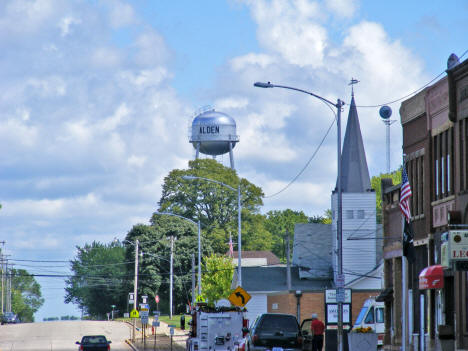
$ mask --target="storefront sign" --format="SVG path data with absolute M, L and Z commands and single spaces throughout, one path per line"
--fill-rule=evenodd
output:
M 338 323 L 338 305 L 336 304 L 328 304 L 326 305 L 327 309 L 327 317 L 326 324 L 334 324 Z M 350 304 L 342 304 L 343 308 L 343 323 L 345 324 L 349 324 L 350 322 Z
M 325 302 L 328 303 L 336 303 L 340 301 L 337 301 L 337 297 L 336 295 L 337 289 L 327 289 L 326 291 L 325 298 Z M 344 300 L 341 302 L 350 303 L 351 303 L 351 289 L 344 289 Z
M 449 236 L 448 241 L 449 245 L 450 259 L 453 261 L 457 261 L 461 260 L 464 261 L 468 261 L 468 230 L 449 230 Z

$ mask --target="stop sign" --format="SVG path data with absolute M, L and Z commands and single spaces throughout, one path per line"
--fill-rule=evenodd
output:
M 155 297 L 155 302 L 158 303 L 159 303 L 159 297 L 157 294 Z

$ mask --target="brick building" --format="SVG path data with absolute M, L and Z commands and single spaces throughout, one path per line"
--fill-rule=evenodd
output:
M 410 204 L 414 233 L 415 261 L 408 265 L 407 275 L 408 281 L 408 334 L 408 349 L 419 350 L 421 329 L 423 331 L 426 350 L 441 350 L 443 344 L 450 344 L 449 349 L 468 350 L 468 282 L 466 272 L 450 264 L 442 267 L 441 246 L 453 226 L 449 226 L 449 213 L 462 224 L 468 224 L 468 60 L 458 65 L 455 58 L 451 56 L 447 76 L 402 103 L 400 111 L 403 134 L 403 151 L 412 192 Z M 386 330 L 385 343 L 388 349 L 399 349 L 403 342 L 402 317 L 402 277 L 402 217 L 398 208 L 400 185 L 394 185 L 388 180 L 382 182 L 384 241 L 384 278 L 387 294 L 386 299 Z M 443 271 L 440 285 L 430 272 Z M 433 282 L 430 290 L 419 281 Z

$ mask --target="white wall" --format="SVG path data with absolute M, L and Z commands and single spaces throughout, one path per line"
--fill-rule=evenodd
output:
M 343 271 L 345 275 L 345 284 L 358 278 L 360 274 L 365 274 L 374 269 L 376 264 L 376 244 L 375 237 L 377 236 L 376 229 L 376 201 L 374 192 L 366 193 L 342 193 L 342 201 L 343 221 L 342 225 L 343 267 Z M 333 265 L 334 270 L 337 271 L 337 257 L 336 253 L 337 243 L 336 239 L 337 229 L 337 194 L 332 194 L 332 209 L 334 212 L 334 217 L 332 221 L 333 245 L 334 252 Z M 358 216 L 358 210 L 364 210 L 364 218 L 359 220 Z M 347 210 L 353 211 L 353 219 L 347 219 Z M 367 237 L 367 240 L 347 240 L 350 239 L 363 239 Z
M 265 294 L 257 294 L 251 293 L 251 298 L 245 307 L 246 307 L 247 311 L 245 314 L 246 317 L 249 321 L 249 326 L 253 325 L 252 324 L 255 320 L 258 315 L 265 313 L 267 313 L 268 306 L 267 305 L 267 295 Z

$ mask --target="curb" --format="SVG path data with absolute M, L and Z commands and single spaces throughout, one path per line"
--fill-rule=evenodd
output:
M 138 351 L 139 351 L 132 343 L 129 339 L 126 339 L 125 342 L 126 343 L 133 349 L 131 350 Z

